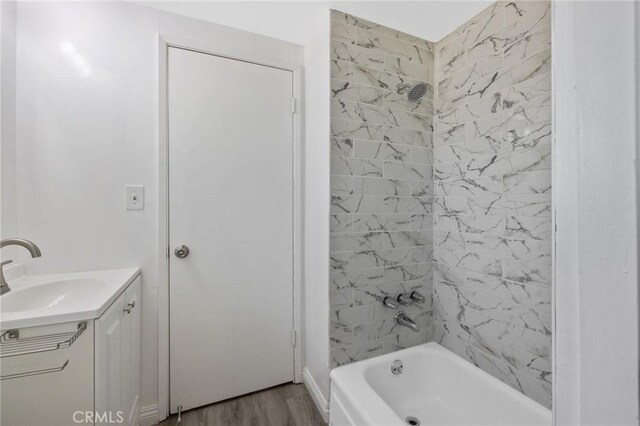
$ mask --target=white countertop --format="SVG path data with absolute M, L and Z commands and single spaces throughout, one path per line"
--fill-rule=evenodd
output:
M 102 315 L 106 310 L 141 272 L 139 268 L 52 274 L 36 275 L 25 275 L 12 280 L 8 280 L 11 291 L 0 297 L 0 329 L 3 330 L 52 324 L 65 322 L 95 319 Z

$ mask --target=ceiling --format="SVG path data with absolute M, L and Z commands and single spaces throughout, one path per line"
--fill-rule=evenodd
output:
M 310 28 L 314 27 L 320 15 L 323 19 L 327 9 L 332 8 L 432 41 L 438 41 L 490 4 L 491 1 L 475 1 L 459 0 L 437 1 L 266 1 L 199 1 L 174 0 L 170 1 L 135 1 L 141 4 L 174 13 L 208 21 L 285 40 L 304 45 Z
M 335 8 L 342 11 L 422 38 L 431 41 L 438 41 L 457 28 L 493 2 L 489 1 L 476 1 L 451 0 L 447 1 L 357 1 L 335 2 Z

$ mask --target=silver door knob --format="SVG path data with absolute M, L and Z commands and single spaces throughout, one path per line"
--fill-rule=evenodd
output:
M 174 251 L 175 256 L 179 258 L 184 258 L 188 256 L 190 251 L 188 247 L 184 245 L 179 245 L 181 246 L 176 247 Z

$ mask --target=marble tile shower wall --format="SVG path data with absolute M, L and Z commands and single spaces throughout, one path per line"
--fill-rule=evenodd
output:
M 549 408 L 551 404 L 551 104 L 550 2 L 496 2 L 436 45 L 434 168 L 435 191 L 434 218 L 434 340 Z
M 432 43 L 337 11 L 331 11 L 331 126 L 330 289 L 330 342 L 332 367 L 429 341 L 432 335 L 431 295 L 432 291 L 433 163 L 433 78 L 434 64 Z M 426 302 L 402 308 L 421 327 L 418 333 L 396 325 L 393 317 L 396 311 L 383 307 L 380 300 L 387 295 L 393 296 L 415 290 L 426 296 Z M 408 102 L 408 90 L 419 82 L 427 83 L 427 92 L 419 102 Z

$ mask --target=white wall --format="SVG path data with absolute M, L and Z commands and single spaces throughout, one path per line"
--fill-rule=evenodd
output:
M 16 3 L 12 1 L 2 1 L 0 5 L 0 85 L 2 89 L 0 108 L 1 121 L 0 126 L 0 174 L 0 237 L 14 236 L 17 231 L 17 221 L 16 149 L 15 126 L 16 100 L 15 84 L 16 74 Z M 0 254 L 0 259 L 9 259 L 16 252 L 14 248 L 13 252 L 5 251 Z
M 157 183 L 157 19 L 143 8 L 112 3 L 74 4 L 21 2 L 18 6 L 18 70 L 17 157 L 19 234 L 35 241 L 44 253 L 41 258 L 27 261 L 27 272 L 103 269 L 138 266 L 143 269 L 143 364 L 142 405 L 156 402 L 157 350 L 156 285 Z M 124 210 L 124 184 L 145 184 L 146 210 L 128 212 Z
M 157 403 L 157 311 L 158 195 L 158 33 L 189 39 L 216 38 L 215 25 L 127 3 L 25 3 L 18 4 L 17 51 L 17 133 L 18 137 L 17 170 L 19 233 L 32 239 L 42 248 L 43 258 L 26 261 L 28 273 L 141 266 L 143 272 L 143 321 L 142 406 Z M 145 184 L 145 210 L 127 212 L 124 207 L 124 188 L 126 184 Z
M 640 75 L 640 4 L 633 2 L 554 2 L 553 20 L 555 129 L 554 134 L 554 202 L 556 213 L 555 331 L 554 400 L 556 425 L 637 425 L 639 413 L 638 368 L 638 158 Z
M 330 105 L 328 93 L 330 89 L 329 66 L 330 49 L 329 44 L 329 12 L 328 8 L 319 12 L 309 24 L 309 34 L 314 34 L 305 43 L 305 151 L 304 174 L 305 197 L 304 240 L 304 364 L 316 382 L 325 399 L 329 400 L 329 294 L 328 290 L 329 278 L 329 210 L 330 202 L 329 175 Z

